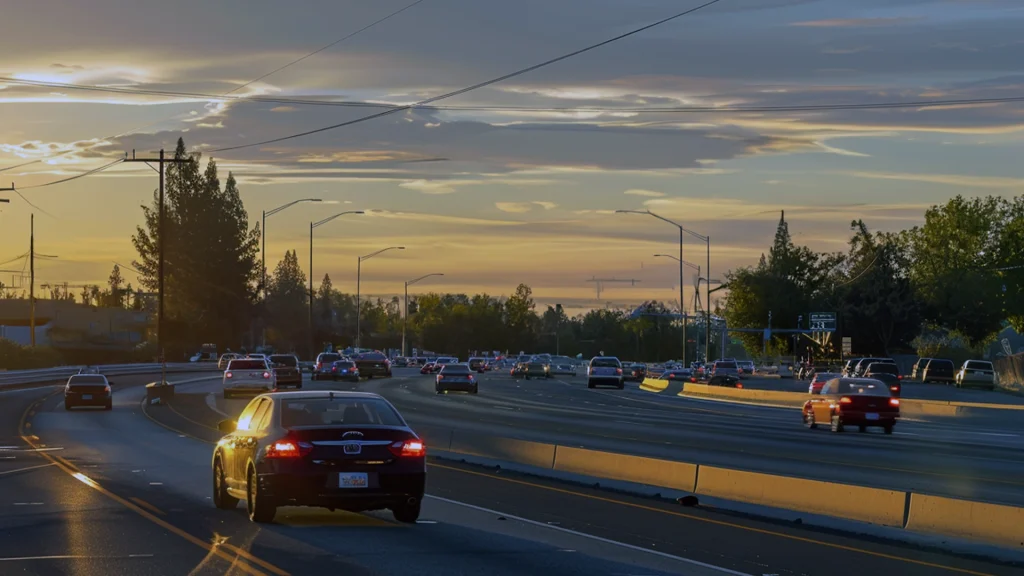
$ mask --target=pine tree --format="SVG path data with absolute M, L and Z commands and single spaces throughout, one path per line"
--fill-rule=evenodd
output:
M 329 330 L 331 326 L 333 318 L 333 309 L 332 304 L 333 286 L 329 274 L 325 274 L 321 283 L 316 292 L 315 301 L 318 312 L 318 316 L 324 328 Z
M 115 264 L 108 278 L 109 296 L 108 306 L 113 307 L 123 307 L 123 302 L 124 290 L 121 288 L 124 282 L 118 265 Z
M 294 349 L 307 341 L 307 322 L 303 321 L 307 317 L 308 299 L 306 288 L 306 278 L 299 265 L 296 251 L 287 251 L 282 261 L 278 264 L 270 281 L 267 301 L 270 326 L 272 330 L 270 340 L 278 347 L 284 349 Z

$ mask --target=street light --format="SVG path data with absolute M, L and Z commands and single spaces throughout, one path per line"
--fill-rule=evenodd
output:
M 261 264 L 262 270 L 261 281 L 263 288 L 263 297 L 264 307 L 266 304 L 268 289 L 267 285 L 266 250 L 265 244 L 266 238 L 266 221 L 267 217 L 278 213 L 290 207 L 299 203 L 310 202 L 322 202 L 322 199 L 311 198 L 297 200 L 290 202 L 269 211 L 264 210 L 262 213 L 261 238 Z M 266 345 L 266 327 L 264 326 L 262 333 L 262 341 L 264 348 Z
M 361 265 L 362 261 L 367 260 L 390 250 L 404 250 L 405 246 L 399 246 L 395 247 L 388 247 L 358 258 L 357 269 L 357 298 L 356 303 L 357 323 L 357 327 L 355 339 L 355 348 L 361 348 L 361 302 L 360 296 L 361 282 Z
M 444 276 L 444 273 L 431 273 L 405 282 L 404 301 L 404 312 L 402 334 L 402 357 L 406 356 L 406 335 L 408 315 L 408 288 L 409 286 L 427 278 L 435 276 Z
M 313 230 L 335 219 L 348 214 L 362 215 L 365 211 L 345 211 L 334 215 L 316 222 L 310 222 L 310 228 L 309 277 L 309 328 L 310 334 L 311 354 L 315 349 L 315 345 L 313 341 L 313 304 L 314 300 L 313 289 Z

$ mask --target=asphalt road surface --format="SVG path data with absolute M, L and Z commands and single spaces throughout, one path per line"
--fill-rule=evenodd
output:
M 443 462 L 431 462 L 423 520 L 414 526 L 397 525 L 386 513 L 355 514 L 286 507 L 272 526 L 249 524 L 242 509 L 221 512 L 210 504 L 210 442 L 220 436 L 211 427 L 218 416 L 212 407 L 236 416 L 245 401 L 217 402 L 218 380 L 180 385 L 181 406 L 141 408 L 143 378 L 120 377 L 113 411 L 65 411 L 51 388 L 0 394 L 0 535 L 0 574 L 195 574 L 476 574 L 505 575 L 578 574 L 594 575 L 727 574 L 1020 574 L 1020 568 L 899 545 L 869 541 L 802 527 L 732 516 L 725 513 L 586 489 L 577 486 Z M 383 390 L 413 422 L 447 416 L 453 423 L 470 422 L 465 405 L 514 414 L 526 410 L 550 418 L 559 401 L 576 402 L 573 426 L 589 429 L 623 405 L 649 401 L 634 389 L 615 399 L 568 381 L 518 382 L 503 376 L 485 378 L 480 395 L 434 395 L 428 379 L 417 376 L 360 383 L 357 388 Z M 668 427 L 669 414 L 649 414 L 663 410 L 655 404 L 622 418 L 640 428 Z M 511 425 L 495 420 L 489 423 L 491 432 Z

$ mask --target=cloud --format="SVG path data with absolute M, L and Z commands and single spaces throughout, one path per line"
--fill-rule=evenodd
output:
M 531 203 L 541 207 L 547 210 L 551 210 L 557 208 L 559 205 L 556 203 L 548 201 L 532 201 Z
M 498 209 L 504 212 L 515 213 L 525 213 L 532 210 L 532 205 L 528 202 L 496 202 L 495 205 Z
M 667 195 L 663 192 L 641 189 L 629 189 L 623 192 L 623 194 L 629 195 L 649 197 L 661 197 Z
M 835 174 L 860 178 L 920 182 L 972 188 L 1007 189 L 1021 189 L 1024 185 L 1024 178 L 947 174 L 923 174 L 888 172 L 850 171 L 842 171 Z
M 795 22 L 790 24 L 791 26 L 808 27 L 875 27 L 901 25 L 919 21 L 923 19 L 919 17 L 874 17 L 872 18 L 842 18 Z

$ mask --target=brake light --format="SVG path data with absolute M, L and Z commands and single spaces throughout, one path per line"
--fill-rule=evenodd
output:
M 737 383 L 736 386 L 736 388 L 742 389 L 743 387 L 744 386 L 740 383 Z
M 622 370 L 621 368 L 617 368 L 616 371 L 617 374 L 620 375 L 622 374 Z
M 272 375 L 268 372 L 264 372 L 263 374 L 263 378 L 265 379 L 269 379 L 271 376 Z
M 416 439 L 404 441 L 396 441 L 389 446 L 389 450 L 396 456 L 401 457 L 424 457 L 426 449 L 424 444 L 421 440 Z
M 852 399 L 844 396 L 840 398 L 839 403 L 842 404 L 848 404 L 852 403 Z
M 898 407 L 900 403 L 900 400 L 896 398 L 890 398 L 889 405 Z
M 233 374 L 229 371 L 227 372 L 225 372 L 225 378 L 229 379 L 233 378 Z
M 106 385 L 104 389 L 105 393 L 108 393 L 108 395 L 111 391 L 111 389 L 109 385 Z
M 300 458 L 310 453 L 312 449 L 312 445 L 305 442 L 299 442 L 286 438 L 275 442 L 267 446 L 264 453 L 265 458 L 271 458 L 275 459 L 284 458 Z
M 898 379 L 901 380 L 903 379 L 903 376 L 902 375 L 898 375 Z
M 338 368 L 337 366 L 332 366 L 332 371 L 335 372 L 339 369 Z
M 890 389 L 895 392 L 900 390 L 899 386 L 891 386 Z
M 697 383 L 697 379 L 695 377 L 691 377 L 690 382 L 693 383 Z
M 438 380 L 442 380 L 444 379 L 444 375 L 443 374 L 439 374 L 437 377 Z

